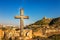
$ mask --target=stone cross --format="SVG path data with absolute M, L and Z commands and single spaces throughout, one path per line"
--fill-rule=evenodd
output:
M 24 10 L 22 9 L 20 9 L 20 16 L 15 16 L 16 19 L 20 19 L 20 34 L 21 38 L 23 35 L 24 23 L 24 19 L 28 19 L 29 17 L 28 16 L 24 16 Z

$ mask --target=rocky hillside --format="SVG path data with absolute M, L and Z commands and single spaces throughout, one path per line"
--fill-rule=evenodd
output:
M 29 28 L 29 29 L 33 28 L 37 28 L 38 26 L 41 27 L 43 26 L 41 25 L 49 25 L 49 23 L 50 23 L 52 19 L 50 18 L 43 17 L 41 20 L 36 21 L 36 22 L 25 27 L 25 28 Z M 33 27 L 33 25 L 34 25 L 34 26 Z
M 60 26 L 60 17 L 56 17 L 58 18 L 44 18 L 34 23 L 33 25 L 53 25 Z
M 49 25 L 49 24 L 52 19 L 50 18 L 46 18 L 44 17 L 43 19 L 39 20 L 32 25 Z
M 54 18 L 50 23 L 49 25 L 53 25 L 60 26 L 60 17 L 56 18 Z
M 28 29 L 36 29 L 43 26 L 45 27 L 45 26 L 48 26 L 48 27 L 59 27 L 60 26 L 60 17 L 57 17 L 57 18 L 47 18 L 45 17 L 42 19 L 35 22 L 36 22 L 27 26 L 25 28 L 28 28 Z M 35 25 L 35 26 L 32 26 Z M 39 25 L 37 26 L 37 25 Z M 38 27 L 38 26 L 40 26 Z

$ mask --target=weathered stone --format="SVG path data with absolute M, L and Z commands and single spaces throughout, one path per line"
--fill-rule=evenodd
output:
M 23 34 L 23 30 L 24 28 L 23 29 L 24 25 L 24 20 L 22 19 L 28 19 L 29 17 L 28 16 L 24 16 L 24 10 L 22 9 L 20 9 L 20 16 L 15 16 L 16 19 L 20 19 L 20 35 L 22 38 Z

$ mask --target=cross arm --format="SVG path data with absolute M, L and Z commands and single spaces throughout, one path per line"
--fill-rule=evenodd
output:
M 25 19 L 29 19 L 29 17 L 27 16 L 15 16 L 16 19 L 21 19 L 21 18 Z

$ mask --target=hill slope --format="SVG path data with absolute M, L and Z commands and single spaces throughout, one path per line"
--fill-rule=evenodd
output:
M 50 23 L 49 25 L 60 25 L 60 17 L 56 18 L 54 18 Z
M 49 28 L 51 25 L 53 28 L 54 26 L 60 26 L 60 17 L 51 19 L 51 18 L 43 18 L 43 19 L 39 20 L 32 24 L 30 24 L 30 25 L 26 26 L 26 28 L 30 28 L 30 29 L 35 27 L 33 27 L 33 25 L 41 25 L 40 27 L 42 27 L 42 25 L 49 25 Z M 55 25 L 53 26 L 53 25 Z M 37 27 L 37 26 L 36 26 Z

